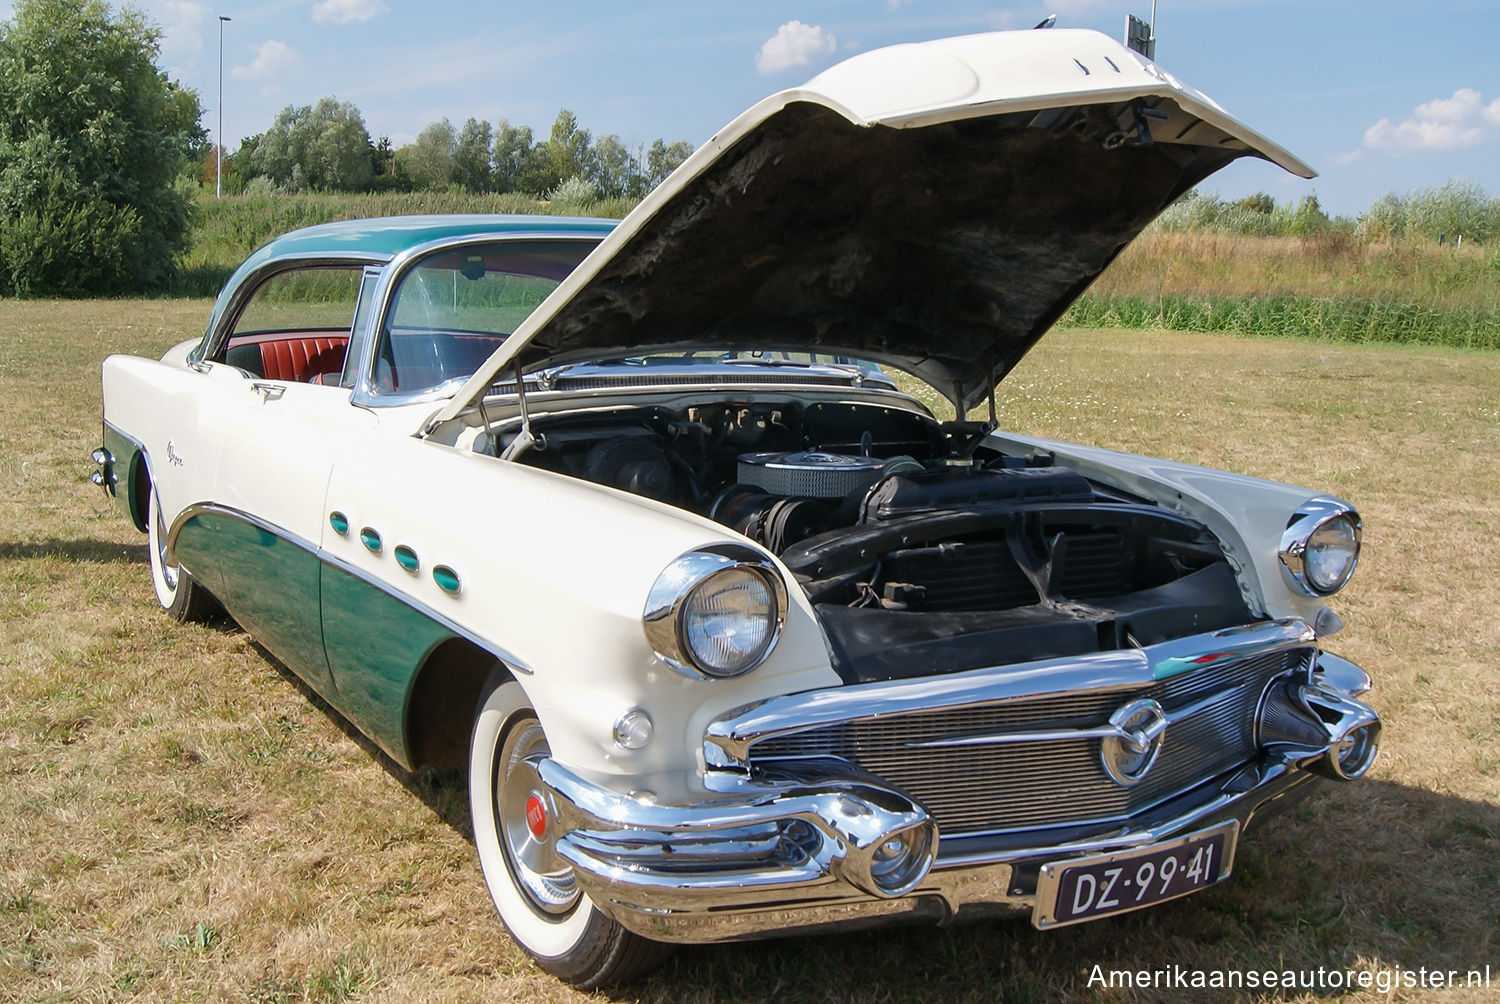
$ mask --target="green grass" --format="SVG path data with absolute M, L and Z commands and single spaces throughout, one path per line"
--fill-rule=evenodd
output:
M 1461 249 L 1417 240 L 1368 242 L 1338 230 L 1302 238 L 1241 236 L 1210 232 L 1168 233 L 1150 231 L 1125 250 L 1063 319 L 1066 324 L 1082 327 L 1150 328 L 1369 343 L 1427 344 L 1486 349 L 1500 348 L 1500 253 L 1471 244 Z
M 1288 296 L 1200 298 L 1191 295 L 1167 294 L 1152 298 L 1089 293 L 1076 302 L 1062 321 L 1071 327 L 1151 329 L 1312 339 L 1362 343 L 1426 344 L 1490 350 L 1500 348 L 1500 308 L 1486 309 L 1438 308 L 1416 303 L 1361 299 L 1319 299 Z
M 1094 966 L 1292 969 L 1497 966 L 1500 785 L 1493 740 L 1499 713 L 1500 618 L 1500 354 L 1440 348 L 1232 338 L 1159 331 L 1062 331 L 1048 337 L 1007 380 L 999 403 L 1003 426 L 1310 484 L 1356 501 L 1366 521 L 1365 555 L 1352 585 L 1333 602 L 1348 626 L 1333 647 L 1371 671 L 1386 727 L 1382 757 L 1367 782 L 1331 787 L 1243 839 L 1229 883 L 1158 909 L 1043 934 L 1021 920 L 684 949 L 658 974 L 610 996 L 574 993 L 539 973 L 506 938 L 485 893 L 472 849 L 462 776 L 400 772 L 235 629 L 176 625 L 155 608 L 143 540 L 88 481 L 88 452 L 99 443 L 98 363 L 110 351 L 152 355 L 203 330 L 207 301 L 0 302 L 0 1001 L 289 1001 L 1134 1001 L 1223 999 L 1221 994 L 1106 991 L 1088 984 Z M 1251 999 L 1324 1001 L 1317 993 L 1275 993 Z M 1445 995 L 1444 1000 L 1493 1000 L 1493 991 Z M 1361 1003 L 1389 1000 L 1371 989 L 1346 996 Z

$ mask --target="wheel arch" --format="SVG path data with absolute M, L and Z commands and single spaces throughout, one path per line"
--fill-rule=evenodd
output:
M 413 768 L 430 767 L 464 769 L 468 767 L 470 735 L 479 700 L 497 672 L 512 680 L 516 677 L 497 656 L 466 638 L 454 637 L 443 641 L 427 656 L 417 673 L 407 704 L 405 727 L 408 753 Z

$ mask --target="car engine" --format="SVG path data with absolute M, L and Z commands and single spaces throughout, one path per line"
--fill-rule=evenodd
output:
M 929 675 L 990 665 L 1141 646 L 1252 621 L 1219 541 L 1201 524 L 1083 477 L 1049 457 L 1008 457 L 984 446 L 985 425 L 942 421 L 905 409 L 852 403 L 768 403 L 759 401 L 691 406 L 681 410 L 630 408 L 538 418 L 531 423 L 535 445 L 519 456 L 521 462 L 687 508 L 729 527 L 779 556 L 815 607 L 834 650 L 836 668 L 851 682 Z

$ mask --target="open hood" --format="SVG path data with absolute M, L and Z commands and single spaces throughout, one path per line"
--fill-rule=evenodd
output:
M 437 419 L 450 419 L 512 370 L 679 348 L 751 347 L 847 354 L 891 364 L 917 374 L 965 410 L 978 404 L 1131 239 L 1178 196 L 1239 156 L 1260 156 L 1306 178 L 1313 170 L 1134 52 L 1091 30 L 997 32 L 893 47 L 861 54 L 754 106 L 705 144 L 631 213 L 476 373 Z

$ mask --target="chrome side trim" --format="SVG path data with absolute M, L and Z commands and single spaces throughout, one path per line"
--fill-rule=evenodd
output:
M 749 746 L 762 740 L 849 721 L 967 706 L 1052 697 L 1083 692 L 1102 693 L 1134 691 L 1186 670 L 1314 644 L 1314 630 L 1302 620 L 1288 619 L 1222 630 L 1139 649 L 1105 652 L 982 669 L 934 677 L 863 684 L 773 698 L 743 707 L 708 725 L 703 752 L 709 768 L 748 772 Z
M 167 536 L 166 555 L 169 563 L 176 564 L 175 545 L 178 534 L 189 519 L 199 515 L 214 515 L 239 521 L 268 533 L 315 556 L 325 565 L 347 574 L 411 608 L 457 636 L 469 641 L 504 662 L 508 668 L 526 675 L 533 674 L 532 668 L 506 649 L 483 637 L 424 602 L 371 575 L 366 571 L 330 553 L 316 544 L 273 523 L 236 508 L 216 503 L 200 502 L 188 506 L 175 518 Z

